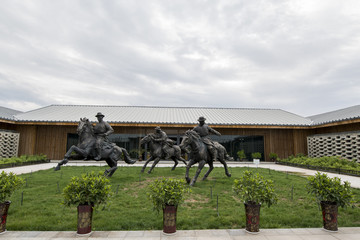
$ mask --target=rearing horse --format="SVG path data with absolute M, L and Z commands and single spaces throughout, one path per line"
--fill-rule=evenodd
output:
M 206 144 L 202 140 L 198 133 L 192 130 L 187 130 L 180 145 L 181 149 L 184 149 L 190 145 L 192 156 L 186 168 L 186 173 L 185 177 L 187 182 L 192 186 L 194 185 L 202 169 L 206 163 L 209 165 L 209 169 L 204 176 L 202 180 L 205 180 L 213 169 L 214 169 L 213 162 L 212 158 L 208 151 Z M 225 160 L 232 160 L 227 153 L 225 147 L 215 141 L 215 146 L 218 152 L 217 156 L 217 160 L 219 160 L 224 166 L 225 170 L 225 174 L 229 177 L 231 177 L 231 175 L 228 171 L 227 165 Z M 189 170 L 193 164 L 197 164 L 195 163 L 199 163 L 199 165 L 195 175 L 191 181 L 189 175 Z
M 55 171 L 60 170 L 60 166 L 66 164 L 69 160 L 69 158 L 73 158 L 72 153 L 73 151 L 78 155 L 74 157 L 82 157 L 83 160 L 92 159 L 96 156 L 95 148 L 96 138 L 93 132 L 93 128 L 91 124 L 87 118 L 81 118 L 77 128 L 77 132 L 79 136 L 78 146 L 72 145 L 65 155 L 63 160 L 56 165 Z M 113 143 L 108 142 L 104 142 L 101 152 L 101 160 L 105 160 L 110 167 L 110 169 L 105 170 L 105 175 L 111 177 L 117 168 L 117 161 L 124 157 L 124 161 L 129 164 L 133 164 L 137 161 L 131 159 L 126 149 L 120 147 Z
M 158 163 L 161 159 L 164 159 L 164 155 L 161 144 L 152 140 L 154 140 L 154 135 L 152 132 L 144 137 L 140 140 L 140 145 L 142 145 L 146 143 L 149 143 L 150 153 L 150 157 L 145 163 L 141 171 L 143 173 L 147 165 L 150 161 L 154 161 L 153 165 L 152 166 L 148 172 L 150 174 L 153 169 Z M 172 170 L 174 170 L 178 164 L 178 161 L 182 161 L 185 165 L 187 164 L 185 160 L 181 156 L 181 150 L 179 146 L 175 145 L 173 145 L 169 150 L 169 154 L 171 159 L 175 162 L 174 167 L 173 165 Z

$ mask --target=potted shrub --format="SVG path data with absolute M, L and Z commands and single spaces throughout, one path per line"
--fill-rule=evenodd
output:
M 277 160 L 278 156 L 276 153 L 271 152 L 270 154 L 269 152 L 269 159 L 274 162 Z
M 246 155 L 244 151 L 245 150 L 239 150 L 237 153 L 237 155 L 240 161 L 244 161 L 242 160 L 246 159 Z
M 24 183 L 24 180 L 13 173 L 12 172 L 8 173 L 2 171 L 0 175 L 0 228 L 0 234 L 5 232 L 6 230 L 6 221 L 8 210 L 10 206 L 11 202 L 9 199 L 14 192 L 16 190 L 21 187 Z
M 307 189 L 309 194 L 313 194 L 321 205 L 322 212 L 323 218 L 323 226 L 325 230 L 332 231 L 337 231 L 338 229 L 337 217 L 338 213 L 338 206 L 343 207 L 349 206 L 353 201 L 353 194 L 351 190 L 350 183 L 346 181 L 342 185 L 340 178 L 336 177 L 332 178 L 328 177 L 327 174 L 318 172 L 313 176 L 308 177 Z
M 253 162 L 256 164 L 259 164 L 260 162 L 261 157 L 261 153 L 259 152 L 255 152 L 251 154 L 252 158 L 253 158 Z
M 185 181 L 183 179 L 161 178 L 163 179 L 156 179 L 153 183 L 149 185 L 147 195 L 154 205 L 154 209 L 158 211 L 163 210 L 163 232 L 167 234 L 172 234 L 176 232 L 176 221 L 177 207 L 183 202 L 186 189 Z
M 78 216 L 77 234 L 81 235 L 84 234 L 91 234 L 92 218 L 93 210 L 94 206 L 106 203 L 111 194 L 110 190 L 111 186 L 108 179 L 101 172 L 96 174 L 95 172 L 90 172 L 92 173 L 83 174 L 79 177 L 72 177 L 69 184 L 64 188 L 63 193 L 64 201 L 63 199 L 63 204 L 67 206 L 73 205 L 77 206 Z
M 263 203 L 269 207 L 277 202 L 277 197 L 274 191 L 274 188 L 272 180 L 266 180 L 261 176 L 257 172 L 256 174 L 250 171 L 245 171 L 242 176 L 238 179 L 234 180 L 233 188 L 234 192 L 238 195 L 239 199 L 244 202 L 246 215 L 246 231 L 250 233 L 259 233 L 260 213 L 260 208 Z

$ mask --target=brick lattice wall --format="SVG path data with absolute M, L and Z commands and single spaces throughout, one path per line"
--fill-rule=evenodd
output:
M 13 132 L 5 131 L 0 131 L 0 158 L 8 158 L 16 156 L 18 156 L 19 141 L 20 135 L 21 134 Z
M 307 137 L 308 151 L 308 156 L 311 157 L 334 156 L 340 156 L 349 160 L 357 159 L 359 162 L 360 158 L 360 132 L 349 132 L 345 133 L 328 134 L 316 135 Z

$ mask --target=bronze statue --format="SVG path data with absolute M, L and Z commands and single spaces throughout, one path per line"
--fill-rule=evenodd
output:
M 94 159 L 98 161 L 99 160 L 101 159 L 101 149 L 104 142 L 109 142 L 107 136 L 114 132 L 113 128 L 110 125 L 110 124 L 103 120 L 104 116 L 100 111 L 95 117 L 97 117 L 98 121 L 98 123 L 93 127 L 93 131 L 96 138 L 96 143 L 95 147 L 96 153 L 97 154 L 95 158 Z
M 153 141 L 159 143 L 162 147 L 162 149 L 165 154 L 164 159 L 167 160 L 170 158 L 170 150 L 174 144 L 174 143 L 172 140 L 168 138 L 167 134 L 163 131 L 161 129 L 158 125 L 155 129 L 155 133 L 153 136 Z
M 55 171 L 60 170 L 60 167 L 68 162 L 70 158 L 75 159 L 81 158 L 84 160 L 90 159 L 105 160 L 110 167 L 110 169 L 105 170 L 105 175 L 111 177 L 117 168 L 117 161 L 123 157 L 125 162 L 129 164 L 133 164 L 137 161 L 131 159 L 126 149 L 120 147 L 115 144 L 108 141 L 106 137 L 111 130 L 107 129 L 106 133 L 101 133 L 102 126 L 98 129 L 91 124 L 87 118 L 81 118 L 77 128 L 77 132 L 79 136 L 79 140 L 77 146 L 72 145 L 65 155 L 63 160 L 56 165 Z M 96 148 L 101 145 L 101 150 L 97 152 Z M 72 155 L 72 151 L 76 153 L 76 155 Z M 98 114 L 101 119 L 102 114 Z M 94 130 L 98 132 L 95 134 Z
M 160 127 L 155 127 L 156 133 L 150 133 L 140 140 L 140 145 L 144 144 L 149 143 L 150 153 L 150 158 L 146 160 L 146 161 L 141 171 L 143 173 L 147 165 L 150 161 L 154 161 L 153 165 L 148 172 L 150 174 L 153 169 L 158 163 L 162 159 L 172 159 L 175 163 L 172 169 L 173 171 L 178 164 L 178 161 L 182 161 L 186 166 L 186 161 L 181 156 L 181 150 L 179 146 L 175 145 L 171 139 L 167 138 L 167 134 L 163 131 L 162 131 Z
M 228 154 L 224 146 L 217 142 L 211 140 L 208 133 L 213 133 L 217 135 L 221 134 L 204 123 L 206 119 L 203 117 L 201 117 L 197 120 L 201 123 L 192 130 L 188 130 L 185 134 L 181 143 L 180 148 L 185 150 L 190 147 L 191 156 L 186 168 L 186 173 L 185 177 L 187 182 L 192 186 L 194 185 L 202 169 L 206 163 L 209 165 L 209 169 L 204 176 L 202 180 L 205 180 L 213 169 L 213 165 L 214 161 L 218 160 L 224 165 L 225 173 L 229 178 L 231 175 L 228 171 L 227 165 L 225 160 L 233 160 Z M 195 163 L 200 163 L 194 177 L 191 181 L 189 175 L 189 170 Z
M 217 150 L 215 146 L 214 147 L 214 143 L 211 139 L 209 135 L 212 133 L 218 136 L 221 136 L 221 134 L 217 131 L 213 129 L 205 123 L 206 117 L 205 119 L 202 115 L 198 120 L 199 121 L 199 125 L 193 128 L 193 131 L 197 132 L 201 138 L 203 142 L 207 145 L 207 148 L 211 154 L 213 162 L 216 161 L 217 157 Z

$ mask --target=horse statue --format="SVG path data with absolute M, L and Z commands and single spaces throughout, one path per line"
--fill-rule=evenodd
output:
M 206 144 L 202 140 L 198 133 L 192 130 L 187 130 L 180 145 L 180 148 L 183 149 L 190 147 L 191 156 L 190 160 L 187 165 L 186 169 L 186 173 L 185 177 L 188 184 L 190 183 L 190 187 L 194 185 L 202 169 L 206 163 L 209 165 L 209 169 L 204 176 L 202 180 L 205 180 L 214 168 L 213 163 L 212 157 L 208 151 Z M 217 142 L 214 143 L 218 153 L 216 158 L 224 165 L 225 173 L 229 178 L 232 175 L 228 172 L 228 168 L 225 160 L 231 160 L 232 158 L 228 155 L 226 150 L 224 146 L 223 146 Z M 195 175 L 191 181 L 189 175 L 189 170 L 195 163 L 199 163 L 198 168 Z
M 81 118 L 77 128 L 77 132 L 79 136 L 78 146 L 72 145 L 64 156 L 64 159 L 55 167 L 55 171 L 60 170 L 60 167 L 68 162 L 69 158 L 76 159 L 84 159 L 82 160 L 94 159 L 96 157 L 95 146 L 96 142 L 96 138 L 93 132 L 93 128 L 88 118 Z M 105 160 L 111 169 L 105 170 L 104 175 L 111 177 L 117 169 L 117 161 L 123 157 L 125 162 L 129 164 L 133 164 L 137 161 L 131 159 L 126 149 L 120 147 L 113 143 L 105 141 L 102 147 L 101 154 L 101 160 Z M 76 153 L 76 155 L 72 155 L 72 151 Z
M 154 167 L 158 164 L 161 159 L 164 159 L 165 153 L 163 152 L 161 144 L 152 140 L 154 140 L 154 135 L 155 134 L 151 133 L 143 137 L 140 141 L 140 145 L 144 144 L 149 143 L 150 153 L 150 158 L 146 160 L 146 161 L 141 171 L 143 173 L 147 165 L 150 161 L 154 161 L 153 166 L 149 169 L 148 173 L 150 174 Z M 181 150 L 179 146 L 175 145 L 173 145 L 169 151 L 170 155 L 170 157 L 175 163 L 173 167 L 172 166 L 172 170 L 174 170 L 178 164 L 178 161 L 182 161 L 185 165 L 187 164 L 185 160 L 181 156 Z

